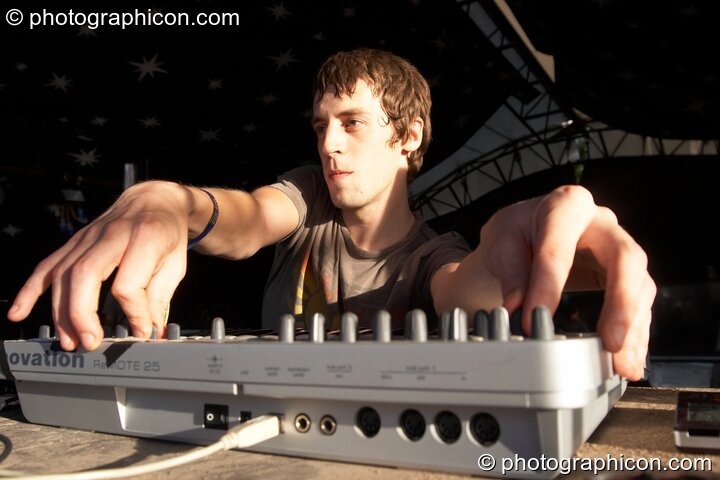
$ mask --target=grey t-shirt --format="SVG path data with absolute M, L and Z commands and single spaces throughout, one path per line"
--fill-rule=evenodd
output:
M 343 220 L 341 211 L 332 204 L 320 166 L 303 166 L 282 174 L 272 186 L 288 195 L 298 209 L 300 220 L 297 229 L 276 246 L 275 256 L 266 287 L 263 302 L 263 327 L 276 329 L 281 315 L 291 313 L 301 322 L 315 313 L 324 313 L 329 328 L 339 328 L 341 314 L 348 311 L 357 314 L 360 327 L 371 327 L 373 316 L 380 309 L 389 310 L 396 328 L 402 325 L 404 314 L 414 308 L 422 308 L 431 319 L 435 315 L 430 288 L 430 280 L 437 269 L 447 264 L 461 261 L 471 251 L 463 238 L 457 232 L 438 235 L 417 216 L 414 226 L 405 239 L 393 246 L 377 251 L 365 251 L 355 245 Z

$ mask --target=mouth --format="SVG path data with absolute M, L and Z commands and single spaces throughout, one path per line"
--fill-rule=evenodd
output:
M 352 174 L 354 172 L 348 171 L 337 170 L 333 170 L 328 173 L 328 178 L 329 180 L 337 182 L 342 180 L 346 178 Z

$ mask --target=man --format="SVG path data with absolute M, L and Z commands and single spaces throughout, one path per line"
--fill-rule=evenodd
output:
M 312 121 L 322 168 L 300 168 L 280 177 L 279 183 L 249 192 L 216 189 L 204 190 L 166 182 L 145 182 L 126 190 L 111 208 L 38 265 L 17 296 L 7 316 L 14 321 L 24 320 L 43 291 L 52 283 L 52 311 L 62 348 L 96 348 L 103 337 L 97 314 L 100 285 L 118 268 L 111 290 L 125 312 L 136 336 L 148 337 L 154 324 L 162 333 L 170 297 L 185 273 L 188 238 L 199 238 L 198 251 L 234 259 L 247 258 L 264 246 L 278 244 L 264 299 L 264 323 L 275 322 L 281 312 L 307 315 L 321 308 L 332 319 L 357 307 L 364 319 L 372 308 L 388 308 L 397 318 L 402 311 L 421 305 L 440 312 L 459 306 L 469 312 L 503 305 L 511 312 L 522 307 L 524 330 L 529 331 L 531 308 L 541 304 L 556 309 L 563 289 L 605 288 L 606 296 L 597 326 L 606 348 L 613 353 L 616 372 L 633 380 L 642 377 L 656 286 L 647 272 L 647 255 L 618 224 L 612 211 L 595 205 L 589 191 L 577 186 L 562 187 L 545 196 L 519 203 L 499 211 L 482 227 L 479 246 L 471 252 L 456 234 L 437 236 L 410 211 L 406 183 L 417 173 L 430 138 L 430 95 L 426 82 L 411 64 L 391 54 L 371 49 L 334 54 L 321 68 L 316 79 Z

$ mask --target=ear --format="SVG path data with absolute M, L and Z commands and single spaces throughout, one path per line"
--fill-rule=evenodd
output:
M 408 153 L 415 151 L 419 148 L 422 142 L 424 122 L 420 117 L 415 117 L 412 121 L 408 132 L 403 140 L 402 147 L 403 150 Z

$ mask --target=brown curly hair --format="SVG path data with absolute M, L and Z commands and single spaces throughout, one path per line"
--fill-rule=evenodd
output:
M 352 95 L 358 80 L 365 80 L 373 90 L 373 94 L 381 99 L 381 105 L 394 129 L 391 145 L 407 138 L 413 120 L 418 117 L 423 120 L 423 134 L 421 144 L 418 149 L 408 155 L 408 181 L 414 178 L 422 166 L 423 158 L 431 139 L 431 123 L 430 119 L 431 101 L 430 89 L 426 81 L 414 65 L 405 59 L 387 51 L 363 48 L 350 51 L 341 51 L 328 58 L 322 65 L 316 75 L 313 87 L 313 94 L 316 102 L 327 92 L 334 92 L 335 96 Z

